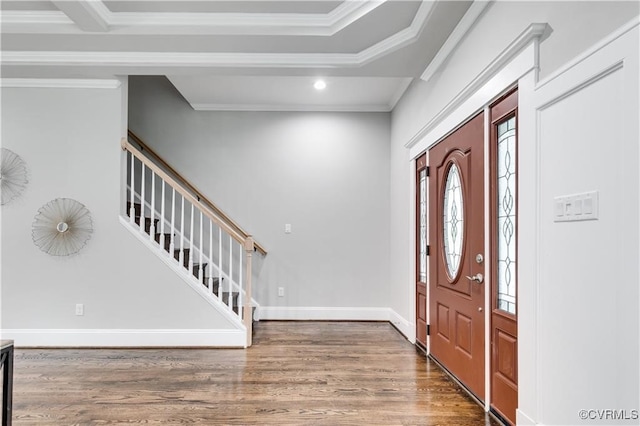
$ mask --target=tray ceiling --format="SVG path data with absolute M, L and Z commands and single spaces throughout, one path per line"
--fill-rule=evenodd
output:
M 420 76 L 469 9 L 472 1 L 362 0 L 334 1 L 287 0 L 183 1 L 91 0 L 18 1 L 5 0 L 0 3 L 2 31 L 2 78 L 110 78 L 121 75 L 166 75 L 193 106 L 205 109 L 266 110 L 339 110 L 370 111 L 390 110 L 411 79 Z M 314 92 L 307 94 L 306 84 L 321 76 L 329 83 L 321 98 Z

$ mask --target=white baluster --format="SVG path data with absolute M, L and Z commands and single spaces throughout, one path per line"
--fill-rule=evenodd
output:
M 134 173 L 135 167 L 135 157 L 133 153 L 129 153 L 131 161 L 130 194 L 130 209 L 129 213 L 130 219 L 130 223 L 133 224 L 135 219 L 134 217 L 135 215 L 135 171 Z
M 194 209 L 195 205 L 191 204 L 190 227 L 190 233 L 189 240 L 190 244 L 189 253 L 189 267 L 188 269 L 190 274 L 193 274 L 193 260 L 194 254 L 193 250 L 194 224 Z
M 165 250 L 165 182 L 163 178 L 162 182 L 161 197 L 161 213 L 160 226 L 161 230 L 160 234 L 159 243 L 162 249 Z
M 154 222 L 155 214 L 155 176 L 155 172 L 151 169 L 152 178 L 151 185 L 151 200 L 150 223 L 150 230 L 149 232 L 150 240 L 153 241 L 155 237 L 155 226 Z
M 175 192 L 176 194 L 175 188 L 172 188 L 172 193 L 171 216 L 171 230 L 170 239 L 169 254 L 172 258 L 174 256 L 175 244 L 174 244 L 175 222 Z
M 145 203 L 145 165 L 146 164 L 142 163 L 141 176 L 141 194 L 140 199 L 141 203 L 140 212 L 140 224 L 139 222 L 141 232 L 145 232 L 145 218 L 144 214 L 145 208 L 144 201 Z
M 180 237 L 180 244 L 179 259 L 179 263 L 181 267 L 184 265 L 184 237 L 185 239 L 184 230 L 184 196 L 181 196 L 182 200 L 181 211 L 181 216 Z
M 203 253 L 204 249 L 203 238 L 203 214 L 201 209 L 200 212 L 200 223 L 199 242 L 198 246 L 199 250 L 199 264 L 198 277 L 200 282 L 202 283 L 203 281 Z
M 213 283 L 213 239 L 212 235 L 213 231 L 213 223 L 211 219 L 209 219 L 209 226 L 210 224 L 209 231 L 209 274 L 208 281 L 210 293 L 214 294 Z

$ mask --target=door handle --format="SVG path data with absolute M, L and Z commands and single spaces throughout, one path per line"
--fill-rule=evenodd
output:
M 483 274 L 479 273 L 475 275 L 470 277 L 471 276 L 466 276 L 466 278 L 479 284 L 483 282 L 484 280 Z

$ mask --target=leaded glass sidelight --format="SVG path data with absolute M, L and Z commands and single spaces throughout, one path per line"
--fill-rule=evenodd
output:
M 461 182 L 460 171 L 457 165 L 453 163 L 448 170 L 445 182 L 445 188 L 443 202 L 443 238 L 445 258 L 449 276 L 453 278 L 457 276 L 460 264 L 462 253 L 464 226 L 464 211 L 462 187 Z
M 427 207 L 426 198 L 426 179 L 427 181 L 426 169 L 419 172 L 419 281 L 425 283 L 427 279 L 426 275 L 427 273 L 427 266 L 426 268 L 427 260 L 427 218 L 426 211 Z
M 497 308 L 513 314 L 516 313 L 516 192 L 516 118 L 512 117 L 498 125 L 497 130 L 498 137 L 497 158 L 497 250 L 498 269 L 497 280 L 498 287 L 497 302 Z

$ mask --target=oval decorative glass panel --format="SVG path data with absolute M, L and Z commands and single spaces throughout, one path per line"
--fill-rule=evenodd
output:
M 452 163 L 447 173 L 443 201 L 443 242 L 445 258 L 449 277 L 454 278 L 458 273 L 462 254 L 464 226 L 464 209 L 462 188 L 459 167 L 454 163 Z

